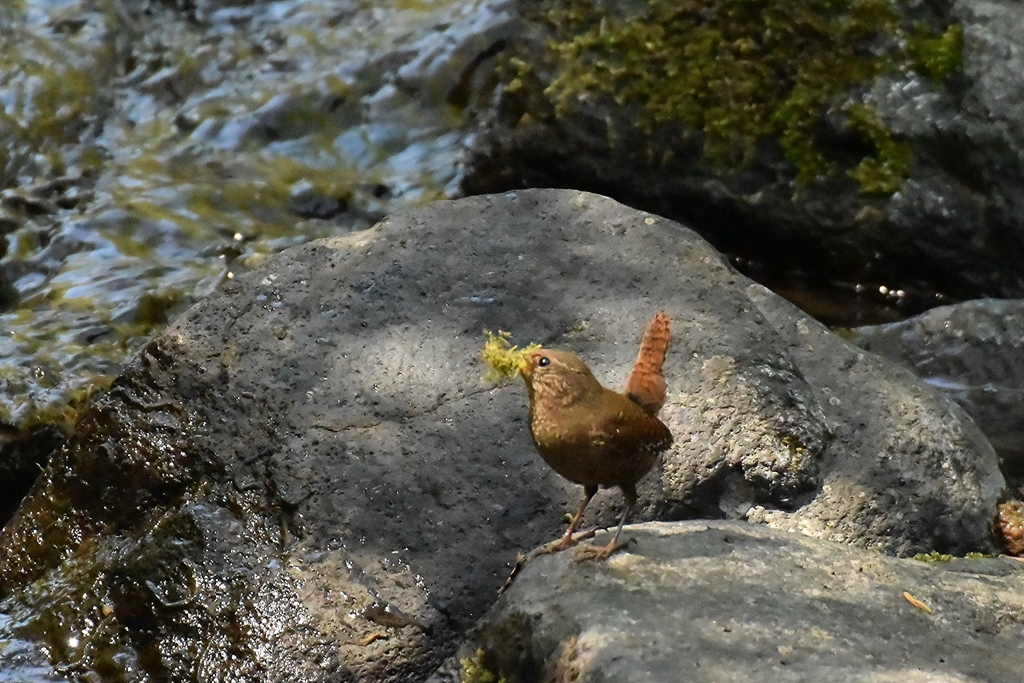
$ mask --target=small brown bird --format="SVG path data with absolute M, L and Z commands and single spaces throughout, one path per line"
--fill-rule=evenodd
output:
M 660 453 L 671 446 L 672 434 L 656 415 L 665 401 L 665 384 L 662 374 L 662 367 L 670 335 L 670 319 L 659 312 L 647 328 L 625 395 L 603 387 L 580 357 L 565 351 L 541 349 L 529 353 L 523 375 L 529 396 L 532 437 L 538 452 L 553 469 L 564 477 L 584 487 L 584 498 L 565 535 L 540 552 L 556 552 L 577 544 L 581 538 L 593 536 L 592 532 L 572 538 L 588 504 L 600 486 L 621 488 L 627 504 L 613 539 L 604 547 L 581 548 L 576 559 L 604 559 L 627 544 L 618 539 L 626 518 L 637 501 L 636 483 L 651 469 Z

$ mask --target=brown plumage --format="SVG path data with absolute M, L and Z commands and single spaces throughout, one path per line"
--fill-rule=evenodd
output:
M 603 548 L 586 550 L 583 555 L 603 559 L 624 545 L 618 539 L 629 511 L 637 501 L 636 484 L 653 466 L 659 454 L 670 447 L 673 439 L 669 430 L 656 416 L 665 399 L 665 383 L 661 372 L 670 333 L 670 320 L 660 312 L 649 325 L 624 395 L 601 386 L 580 357 L 566 351 L 539 349 L 528 356 L 528 364 L 523 374 L 529 396 L 532 437 L 538 452 L 553 469 L 566 478 L 584 487 L 585 498 L 562 539 L 548 547 L 547 552 L 561 550 L 576 544 L 573 534 L 587 505 L 600 486 L 621 488 L 627 506 L 612 541 Z

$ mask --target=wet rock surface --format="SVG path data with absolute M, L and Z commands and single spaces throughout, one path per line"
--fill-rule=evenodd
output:
M 901 323 L 858 328 L 851 333 L 850 340 L 856 345 L 908 367 L 925 381 L 957 402 L 976 422 L 1008 466 L 1019 472 L 1024 469 L 1024 301 L 984 299 L 937 308 Z
M 687 681 L 712 682 L 844 680 L 862 682 L 931 681 L 1009 683 L 1019 680 L 1024 660 L 1017 645 L 1024 634 L 1024 565 L 1009 558 L 969 559 L 927 563 L 890 557 L 740 522 L 649 523 L 628 529 L 637 542 L 604 564 L 573 564 L 569 552 L 541 557 L 530 564 L 471 634 L 459 653 L 463 663 L 449 662 L 430 681 L 488 680 L 525 681 Z
M 657 309 L 673 317 L 675 335 L 665 367 L 670 392 L 662 416 L 676 438 L 660 469 L 642 482 L 639 519 L 732 515 L 891 552 L 992 550 L 989 531 L 1003 484 L 991 448 L 962 411 L 906 372 L 848 345 L 790 305 L 738 274 L 707 244 L 681 225 L 584 192 L 537 190 L 437 203 L 394 215 L 374 228 L 290 249 L 191 308 L 148 345 L 90 410 L 1 535 L 0 590 L 13 635 L 38 642 L 62 674 L 186 680 L 230 677 L 242 680 L 422 680 L 453 652 L 460 637 L 492 603 L 517 554 L 556 536 L 581 491 L 549 470 L 532 449 L 522 384 L 487 385 L 478 356 L 486 328 L 511 330 L 516 340 L 578 351 L 608 386 L 624 385 L 646 322 Z M 587 521 L 611 525 L 619 512 L 620 496 L 600 494 Z
M 827 14 L 811 3 L 763 3 L 753 7 L 713 1 L 680 7 L 676 4 L 565 1 L 511 3 L 509 11 L 522 19 L 503 56 L 504 83 L 471 148 L 463 188 L 470 193 L 545 186 L 584 188 L 686 222 L 726 253 L 734 254 L 741 268 L 770 282 L 782 270 L 824 292 L 827 284 L 913 312 L 953 298 L 1021 296 L 1024 286 L 1018 265 L 1024 249 L 1024 217 L 1020 197 L 1024 135 L 1017 114 L 1024 95 L 1024 66 L 1019 47 L 1024 41 L 1024 7 L 1013 1 L 964 0 L 948 3 L 866 3 L 858 16 L 846 4 Z M 826 75 L 814 65 L 830 64 Z

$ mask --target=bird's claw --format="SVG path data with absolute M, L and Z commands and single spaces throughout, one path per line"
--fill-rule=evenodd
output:
M 550 554 L 563 551 L 578 544 L 580 542 L 594 537 L 596 533 L 596 529 L 591 529 L 572 536 L 568 534 L 555 541 L 550 542 L 533 551 L 530 555 L 530 560 L 541 555 Z
M 632 538 L 620 541 L 615 539 L 605 546 L 597 546 L 591 545 L 579 547 L 574 553 L 573 558 L 574 563 L 580 563 L 588 560 L 603 561 L 619 550 L 626 548 L 630 542 L 636 540 Z
M 574 537 L 563 549 L 573 546 L 584 540 L 591 539 L 596 535 L 597 529 L 590 529 L 585 531 L 581 532 Z

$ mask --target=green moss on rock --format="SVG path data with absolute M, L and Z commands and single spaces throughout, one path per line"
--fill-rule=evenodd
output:
M 960 67 L 963 27 L 954 23 L 935 32 L 906 20 L 902 3 L 885 0 L 647 0 L 628 16 L 617 3 L 571 0 L 544 15 L 557 37 L 548 44 L 558 72 L 545 91 L 555 102 L 556 114 L 564 115 L 577 101 L 595 96 L 610 97 L 617 105 L 640 105 L 636 126 L 647 135 L 670 123 L 682 128 L 685 136 L 701 143 L 705 159 L 720 170 L 738 169 L 751 162 L 762 143 L 774 142 L 790 162 L 800 185 L 820 177 L 844 174 L 854 179 L 865 194 L 892 194 L 908 176 L 913 156 L 910 144 L 894 136 L 863 96 L 878 76 L 914 69 L 938 82 Z M 825 119 L 859 140 L 852 158 L 835 158 L 819 140 Z
M 506 678 L 502 675 L 491 670 L 495 663 L 489 661 L 490 657 L 484 649 L 479 648 L 472 657 L 460 658 L 460 665 L 461 670 L 460 683 L 506 683 Z
M 915 36 L 909 43 L 908 48 L 915 58 L 917 67 L 924 72 L 934 81 L 940 82 L 962 68 L 963 36 L 963 24 L 955 23 L 948 26 L 942 34 L 934 36 L 926 28 L 920 28 Z
M 928 553 L 922 553 L 915 555 L 912 559 L 922 562 L 932 563 L 935 562 L 949 562 L 953 560 L 955 556 L 944 554 L 934 550 Z

